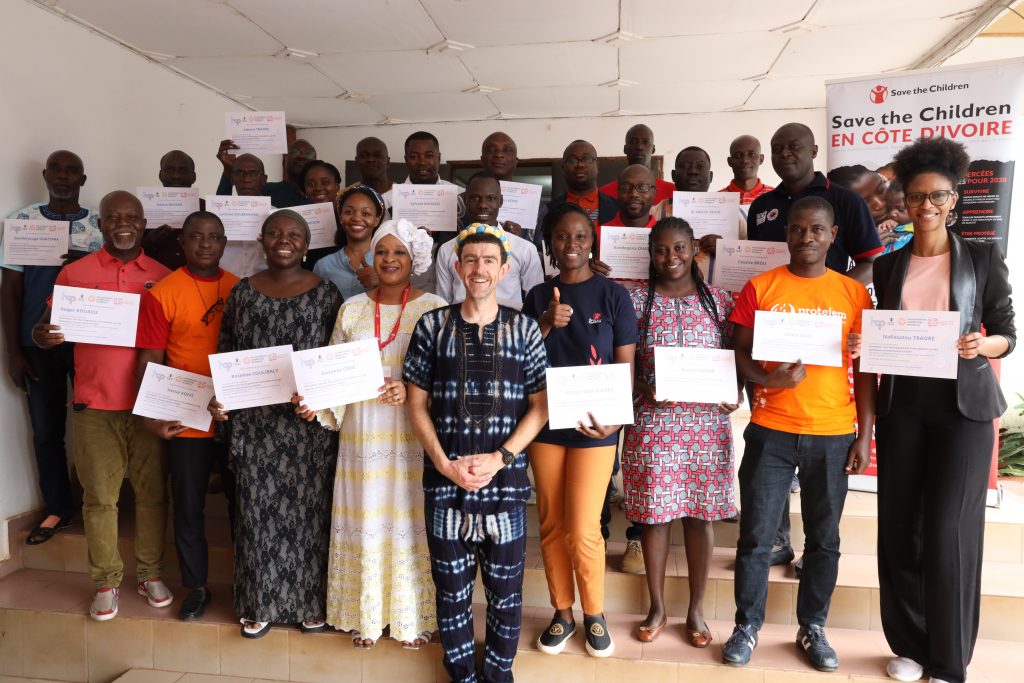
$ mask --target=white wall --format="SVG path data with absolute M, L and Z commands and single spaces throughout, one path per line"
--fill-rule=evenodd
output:
M 114 189 L 134 190 L 139 185 L 158 185 L 158 158 L 169 149 L 180 148 L 196 159 L 201 193 L 214 193 L 221 168 L 215 157 L 219 140 L 223 137 L 223 112 L 236 110 L 238 106 L 100 37 L 28 3 L 9 0 L 0 4 L 0 26 L 7 27 L 0 47 L 0 138 L 5 161 L 0 166 L 0 214 L 5 215 L 29 203 L 46 200 L 46 191 L 40 175 L 46 156 L 55 149 L 68 148 L 83 158 L 88 178 L 82 194 L 82 203 L 95 207 L 104 194 Z M 22 396 L 8 379 L 4 354 L 0 384 L 0 522 L 40 506 L 27 414 Z M 0 537 L 0 560 L 7 556 L 7 546 Z M 279 174 L 279 158 L 274 169 L 268 161 L 268 171 Z

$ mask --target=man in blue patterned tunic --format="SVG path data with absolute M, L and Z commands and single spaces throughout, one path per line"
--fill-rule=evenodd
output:
M 520 634 L 526 527 L 525 506 L 530 495 L 525 449 L 546 422 L 546 352 L 537 322 L 497 302 L 496 287 L 508 271 L 509 240 L 500 227 L 474 224 L 459 233 L 455 246 L 459 258 L 455 267 L 467 291 L 466 301 L 426 313 L 416 326 L 405 359 L 403 374 L 408 387 L 408 410 L 414 430 L 425 451 L 424 468 L 425 514 L 433 580 L 436 587 L 437 615 L 446 671 L 456 683 L 513 681 L 512 666 Z M 482 678 L 476 673 L 472 599 L 479 563 L 487 602 L 487 625 Z

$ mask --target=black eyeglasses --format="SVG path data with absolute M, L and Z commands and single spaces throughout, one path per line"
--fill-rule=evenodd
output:
M 576 166 L 585 166 L 593 164 L 596 160 L 596 158 L 588 155 L 582 157 L 568 156 L 563 159 L 564 164 L 571 167 Z
M 222 312 L 224 307 L 224 299 L 219 297 L 213 305 L 209 307 L 201 318 L 201 322 L 207 326 L 212 323 L 216 315 Z
M 635 190 L 641 194 L 646 194 L 656 189 L 656 185 L 644 183 L 638 184 L 620 183 L 619 190 L 625 194 L 629 194 Z
M 946 204 L 951 196 L 956 193 L 950 190 L 938 190 L 930 193 L 911 193 L 905 194 L 905 202 L 908 207 L 917 207 L 922 206 L 926 197 L 933 207 L 940 207 Z

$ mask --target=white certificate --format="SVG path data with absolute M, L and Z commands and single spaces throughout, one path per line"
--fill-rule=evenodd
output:
M 224 225 L 226 239 L 237 241 L 255 241 L 259 235 L 263 223 L 272 210 L 269 197 L 257 196 L 207 195 L 206 200 L 206 209 L 219 217 Z
M 373 338 L 353 342 L 294 352 L 291 357 L 298 394 L 302 396 L 307 407 L 312 410 L 320 410 L 377 398 L 379 389 L 385 382 L 377 339 Z
M 337 223 L 333 204 L 329 202 L 315 204 L 295 206 L 290 208 L 305 218 L 309 226 L 311 235 L 309 249 L 315 249 L 336 246 L 335 240 L 337 229 Z
M 956 346 L 961 324 L 961 313 L 957 311 L 918 311 L 864 310 L 863 314 L 860 370 L 865 372 L 922 377 L 956 379 L 959 357 Z
M 804 365 L 843 367 L 843 319 L 837 316 L 757 310 L 755 316 L 752 356 L 755 360 L 792 363 L 800 359 Z
M 606 225 L 601 227 L 599 258 L 611 268 L 611 277 L 624 280 L 648 280 L 650 263 L 649 240 L 650 229 L 642 227 L 619 227 Z
M 507 181 L 500 181 L 503 202 L 498 214 L 498 222 L 511 221 L 519 224 L 524 231 L 537 229 L 537 220 L 543 187 L 540 185 Z
M 656 347 L 654 351 L 656 399 L 668 401 L 717 404 L 723 402 L 734 404 L 738 397 L 738 388 L 735 358 L 733 350 L 702 348 L 674 347 Z
M 225 112 L 225 138 L 233 141 L 241 149 L 235 150 L 236 154 L 248 153 L 257 154 L 287 154 L 288 150 L 285 116 L 284 111 L 271 111 L 267 112 Z
M 750 279 L 767 271 L 790 262 L 790 255 L 787 244 L 783 242 L 758 241 L 727 239 L 719 239 L 716 244 L 715 262 L 713 284 L 726 291 L 739 292 Z
M 160 420 L 177 421 L 187 427 L 202 431 L 210 430 L 212 418 L 207 406 L 214 395 L 213 381 L 209 377 L 149 362 L 146 368 L 132 414 Z
M 3 258 L 5 263 L 13 265 L 58 266 L 63 264 L 62 256 L 68 253 L 70 222 L 6 219 L 4 223 L 3 242 L 4 249 Z
M 459 186 L 447 184 L 395 184 L 392 190 L 392 216 L 394 220 L 406 219 L 418 227 L 424 227 L 433 232 L 454 232 L 457 228 L 457 197 L 462 190 Z
M 732 192 L 694 192 L 674 191 L 673 196 L 673 216 L 685 219 L 690 225 L 696 238 L 711 234 L 734 239 L 739 239 L 739 209 L 740 193 Z
M 54 285 L 50 324 L 59 325 L 65 341 L 104 345 L 135 347 L 140 298 L 139 294 L 105 290 Z
M 209 355 L 212 376 L 217 400 L 227 411 L 290 402 L 295 390 L 295 382 L 290 359 L 292 345 L 279 346 Z
M 136 195 L 142 204 L 148 228 L 157 228 L 163 225 L 167 225 L 173 228 L 180 229 L 186 217 L 190 214 L 199 210 L 199 203 L 198 190 L 186 188 L 138 187 Z
M 576 366 L 551 368 L 546 369 L 547 385 L 548 417 L 550 429 L 574 429 L 578 422 L 590 425 L 588 413 L 592 413 L 597 422 L 604 425 L 619 425 L 632 424 L 634 420 L 630 368 L 628 362 L 619 364 Z

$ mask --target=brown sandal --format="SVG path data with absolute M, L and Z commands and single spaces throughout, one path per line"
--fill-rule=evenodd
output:
M 638 626 L 636 634 L 637 638 L 642 642 L 648 643 L 652 643 L 656 640 L 667 623 L 667 615 L 658 626 Z
M 687 634 L 690 644 L 694 647 L 702 649 L 707 648 L 713 640 L 710 630 L 700 631 L 691 629 L 687 629 Z M 707 629 L 706 624 L 705 627 Z

